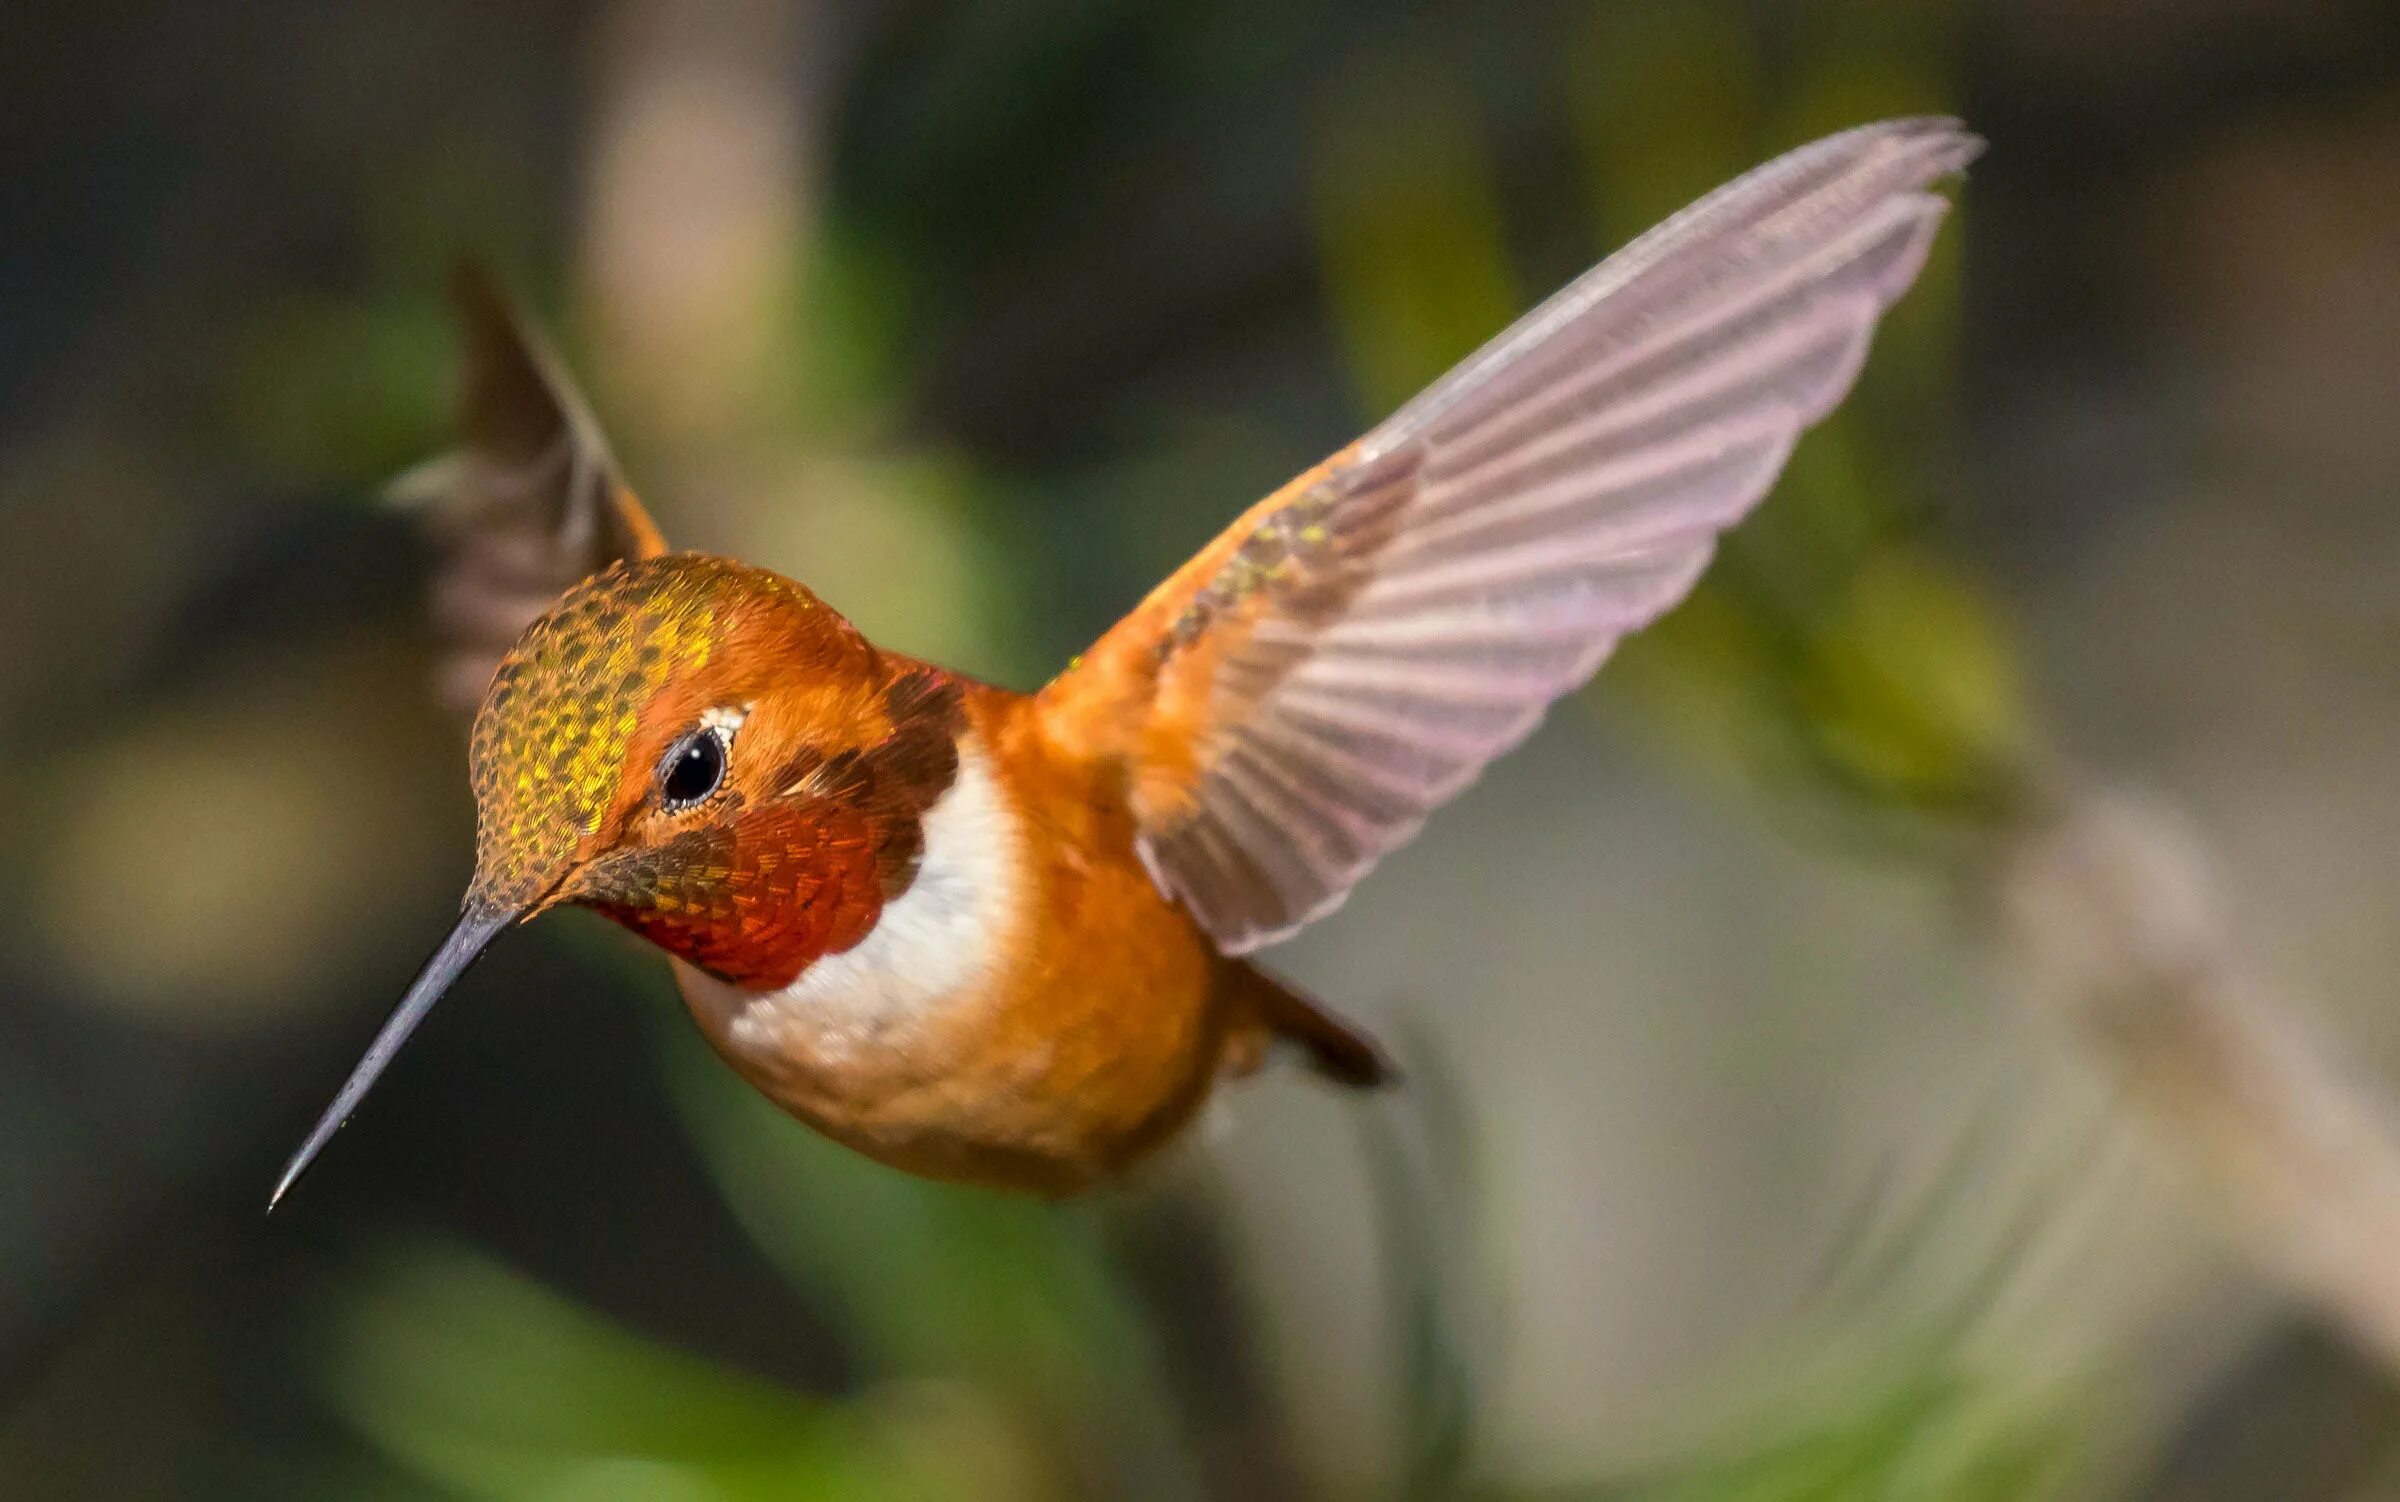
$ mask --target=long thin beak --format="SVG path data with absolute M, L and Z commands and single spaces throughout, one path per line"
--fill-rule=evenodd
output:
M 270 1214 L 366 1096 L 400 1048 L 449 987 L 474 963 L 494 937 L 519 915 L 471 903 L 448 938 L 436 950 L 283 1173 L 267 1202 Z

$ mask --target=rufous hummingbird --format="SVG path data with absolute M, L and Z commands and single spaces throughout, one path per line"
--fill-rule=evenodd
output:
M 464 449 L 430 483 L 449 556 L 436 590 L 458 693 L 480 692 L 469 762 L 478 815 L 475 871 L 459 919 L 281 1178 L 280 1198 L 340 1126 L 432 1005 L 501 930 L 563 903 L 594 908 L 667 952 L 692 1018 L 735 1071 L 793 1115 L 876 1160 L 919 1175 L 1060 1195 L 1109 1179 L 1174 1137 L 1222 1079 L 1247 1073 L 1282 1039 L 1343 1084 L 1373 1086 L 1390 1071 L 1369 1037 L 1245 958 L 1334 909 L 1364 873 L 1598 668 L 1616 643 L 1684 598 L 1728 529 L 1769 489 L 1799 434 L 1847 394 L 1881 315 L 1918 274 L 1948 202 L 1929 188 L 1973 159 L 1981 144 L 1953 120 L 1885 121 L 1826 138 L 1751 172 L 1650 231 L 1567 287 L 1356 442 L 1259 502 L 1038 693 L 1014 693 L 876 646 L 801 584 L 740 561 L 666 550 L 556 363 L 478 277 L 461 280 L 468 348 Z

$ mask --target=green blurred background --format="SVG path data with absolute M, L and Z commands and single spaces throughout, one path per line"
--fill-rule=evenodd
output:
M 35 4 L 11 12 L 0 71 L 0 769 L 0 1497 L 599 1501 L 849 1498 L 2259 1499 L 2400 1497 L 2400 1393 L 2378 1348 L 2238 1233 L 2174 1136 L 2126 1110 L 2107 1047 L 2035 1004 L 1989 901 L 2023 790 L 2062 777 L 2177 809 L 2223 894 L 2223 942 L 2369 1101 L 2400 1073 L 2400 591 L 2400 10 L 2385 0 L 1498 4 L 1490 0 L 646 0 Z M 472 832 L 459 733 L 432 706 L 418 543 L 379 487 L 444 443 L 452 348 L 440 290 L 454 255 L 488 253 L 555 326 L 669 537 L 792 572 L 894 646 L 1031 688 L 1253 498 L 1344 441 L 1549 290 L 1685 199 L 1813 135 L 1890 114 L 1956 111 L 1992 139 L 1925 281 L 1888 323 L 1860 387 L 1695 597 L 1277 963 L 1398 1042 L 1412 1086 L 1369 1106 L 1276 1071 L 1140 1183 L 1061 1208 L 915 1184 L 838 1154 L 743 1091 L 690 1034 L 660 967 L 599 923 L 561 915 L 508 942 L 459 990 L 285 1211 L 261 1218 L 267 1185 L 451 911 Z

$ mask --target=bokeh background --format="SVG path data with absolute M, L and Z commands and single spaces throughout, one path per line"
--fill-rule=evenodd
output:
M 0 59 L 0 1023 L 0 1494 L 13 1500 L 902 1498 L 2357 1499 L 2400 1493 L 2400 1171 L 2385 1102 L 2400 1083 L 2400 420 L 2400 12 L 2385 0 L 1581 4 L 1336 0 L 621 0 L 108 2 L 15 6 Z M 461 736 L 433 707 L 418 539 L 379 488 L 444 443 L 452 351 L 441 288 L 456 254 L 488 254 L 556 328 L 669 537 L 793 572 L 893 645 L 1030 688 L 1251 499 L 1340 443 L 1608 248 L 1725 177 L 1835 127 L 1932 110 L 1961 113 L 1991 139 L 1925 281 L 1888 323 L 1860 387 L 1696 596 L 1277 962 L 1396 1041 L 1411 1088 L 1367 1106 L 1277 1072 L 1139 1184 L 1061 1208 L 915 1184 L 842 1156 L 743 1092 L 692 1037 L 659 966 L 579 914 L 514 935 L 456 992 L 291 1204 L 261 1217 L 271 1179 L 447 919 L 470 854 Z

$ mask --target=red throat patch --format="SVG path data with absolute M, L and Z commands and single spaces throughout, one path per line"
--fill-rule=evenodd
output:
M 746 990 L 773 990 L 789 984 L 816 958 L 845 950 L 864 939 L 880 916 L 884 900 L 876 852 L 881 839 L 871 820 L 858 810 L 813 800 L 760 809 L 729 824 L 696 831 L 630 872 L 627 885 L 590 905 L 674 955 Z

